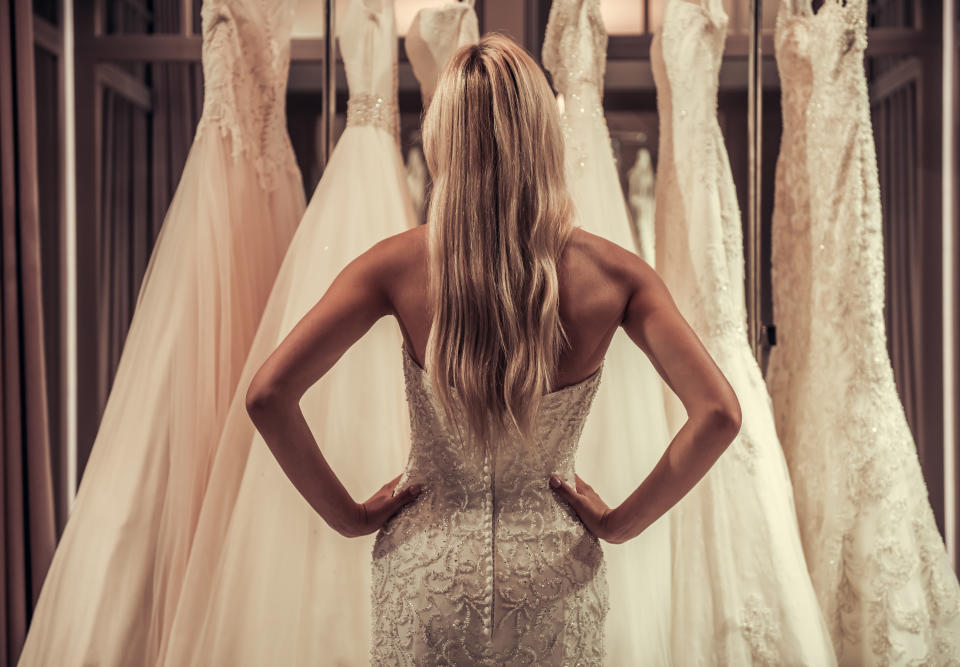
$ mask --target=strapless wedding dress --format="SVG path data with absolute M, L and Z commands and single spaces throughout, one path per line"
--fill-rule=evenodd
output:
M 481 448 L 438 414 L 432 395 L 428 376 L 403 347 L 403 365 L 412 432 L 410 457 L 397 489 L 419 482 L 425 491 L 388 521 L 377 534 L 373 555 L 372 607 L 373 611 L 372 665 L 601 665 L 603 656 L 603 622 L 607 607 L 607 588 L 602 551 L 597 539 L 548 484 L 552 473 L 574 485 L 574 460 L 581 431 L 600 382 L 601 369 L 582 381 L 546 395 L 535 425 L 535 445 L 528 451 L 509 438 L 498 444 L 494 454 L 479 454 Z

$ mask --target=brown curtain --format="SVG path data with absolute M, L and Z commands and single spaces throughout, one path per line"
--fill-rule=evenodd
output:
M 29 619 L 54 549 L 55 529 L 46 395 L 39 233 L 33 19 L 29 0 L 0 0 L 0 200 L 2 204 L 2 228 L 1 235 L 3 288 L 0 297 L 2 320 L 2 353 L 0 357 L 0 405 L 3 411 L 0 441 L 0 483 L 3 495 L 3 510 L 0 514 L 2 537 L 2 617 L 0 621 L 0 666 L 14 664 L 21 649 Z
M 202 77 L 200 65 L 193 63 L 151 63 L 142 69 L 143 83 L 151 89 L 151 109 L 145 110 L 108 87 L 102 92 L 101 213 L 98 229 L 98 359 L 97 382 L 98 410 L 102 416 L 132 318 L 143 276 L 166 212 L 177 186 L 190 149 L 202 107 Z M 154 4 L 154 31 L 158 33 L 176 32 L 179 28 L 179 4 L 174 0 L 162 0 Z

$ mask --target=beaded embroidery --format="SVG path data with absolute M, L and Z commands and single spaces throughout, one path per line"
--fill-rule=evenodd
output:
M 410 459 L 397 488 L 416 482 L 425 486 L 421 496 L 391 519 L 377 535 L 373 551 L 372 607 L 374 611 L 371 657 L 372 664 L 460 665 L 541 664 L 601 665 L 603 657 L 603 623 L 609 605 L 603 558 L 599 542 L 547 484 L 554 472 L 572 484 L 574 456 L 583 424 L 599 384 L 600 371 L 581 382 L 546 395 L 537 423 L 537 448 L 530 451 L 506 442 L 492 455 L 479 455 L 435 409 L 427 375 L 403 348 L 402 352 L 412 432 Z
M 827 0 L 815 15 L 807 2 L 782 2 L 775 31 L 776 58 L 783 86 L 783 136 L 777 165 L 772 238 L 774 308 L 778 329 L 778 343 L 771 353 L 768 381 L 794 486 L 800 528 L 814 585 L 840 661 L 873 664 L 960 664 L 960 591 L 931 510 L 914 443 L 898 396 L 886 347 L 883 245 L 878 175 L 864 65 L 867 5 L 865 0 Z

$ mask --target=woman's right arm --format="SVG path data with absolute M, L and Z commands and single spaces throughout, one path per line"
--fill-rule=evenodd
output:
M 599 535 L 610 542 L 619 543 L 639 535 L 690 491 L 715 462 L 739 432 L 741 421 L 740 406 L 732 387 L 680 312 L 659 275 L 642 260 L 637 259 L 624 268 L 632 289 L 621 326 L 635 343 L 648 355 L 657 370 L 686 408 L 687 420 L 671 442 L 653 470 L 632 494 L 619 506 L 602 514 Z

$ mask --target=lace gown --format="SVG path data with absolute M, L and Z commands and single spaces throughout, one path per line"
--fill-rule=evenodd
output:
M 369 569 L 361 565 L 368 560 L 374 537 L 347 540 L 328 527 L 291 484 L 245 414 L 245 389 L 259 366 L 322 295 L 343 266 L 377 242 L 413 226 L 414 217 L 397 139 L 397 37 L 392 0 L 352 0 L 338 20 L 338 38 L 350 90 L 346 125 L 284 259 L 253 344 L 221 438 L 170 639 L 159 664 L 180 667 L 191 665 L 272 665 L 365 664 L 369 656 Z M 354 497 L 367 497 L 402 470 L 409 444 L 409 424 L 403 393 L 403 378 L 395 355 L 402 338 L 393 323 L 383 319 L 372 327 L 300 401 L 302 411 L 327 460 Z
M 411 483 L 423 483 L 422 495 L 387 522 L 377 535 L 373 553 L 373 620 L 372 665 L 557 665 L 561 664 L 600 665 L 603 655 L 603 621 L 607 606 L 607 587 L 600 543 L 549 486 L 549 476 L 556 473 L 569 483 L 574 483 L 574 462 L 579 436 L 600 380 L 600 369 L 583 381 L 547 395 L 536 424 L 536 448 L 528 452 L 509 439 L 499 444 L 495 455 L 479 454 L 477 443 L 467 440 L 436 411 L 428 377 L 403 347 L 403 364 L 412 431 L 410 458 L 397 489 Z
M 897 392 L 885 342 L 882 222 L 876 159 L 863 61 L 866 44 L 866 0 L 827 1 L 815 15 L 806 2 L 781 2 L 774 41 L 782 85 L 784 130 L 777 167 L 773 232 L 773 289 L 779 342 L 772 350 L 767 377 L 794 486 L 801 533 L 814 585 L 842 665 L 943 665 L 960 663 L 960 590 L 933 517 L 915 447 Z
M 74 506 L 46 578 L 20 659 L 20 665 L 151 665 L 176 603 L 214 448 L 253 335 L 284 252 L 304 209 L 304 191 L 286 130 L 284 103 L 294 2 L 238 2 L 207 0 L 203 6 L 203 67 L 206 88 L 203 111 L 192 148 L 151 257 L 111 391 Z
M 655 218 L 658 267 L 678 306 L 737 393 L 743 414 L 740 434 L 692 492 L 680 502 L 670 516 L 673 545 L 673 659 L 679 665 L 835 665 L 829 636 L 806 568 L 787 470 L 775 429 L 771 401 L 747 339 L 741 219 L 733 181 L 717 117 L 717 85 L 728 22 L 720 0 L 668 0 L 661 30 L 651 44 L 651 60 L 658 96 L 660 139 Z M 668 401 L 672 427 L 677 430 L 686 418 L 682 405 L 671 395 Z
M 629 214 L 620 184 L 601 102 L 607 37 L 600 13 L 600 0 L 555 0 L 551 8 L 543 48 L 543 63 L 552 75 L 562 111 L 567 183 L 576 208 L 578 225 L 626 248 L 635 249 Z M 577 466 L 579 474 L 613 507 L 625 499 L 654 467 L 669 442 L 662 381 L 647 357 L 621 329 L 615 335 L 606 354 L 605 375 L 584 428 Z M 668 521 L 657 521 L 641 535 L 622 545 L 603 545 L 609 577 L 612 583 L 605 630 L 606 664 L 669 665 L 670 554 Z

